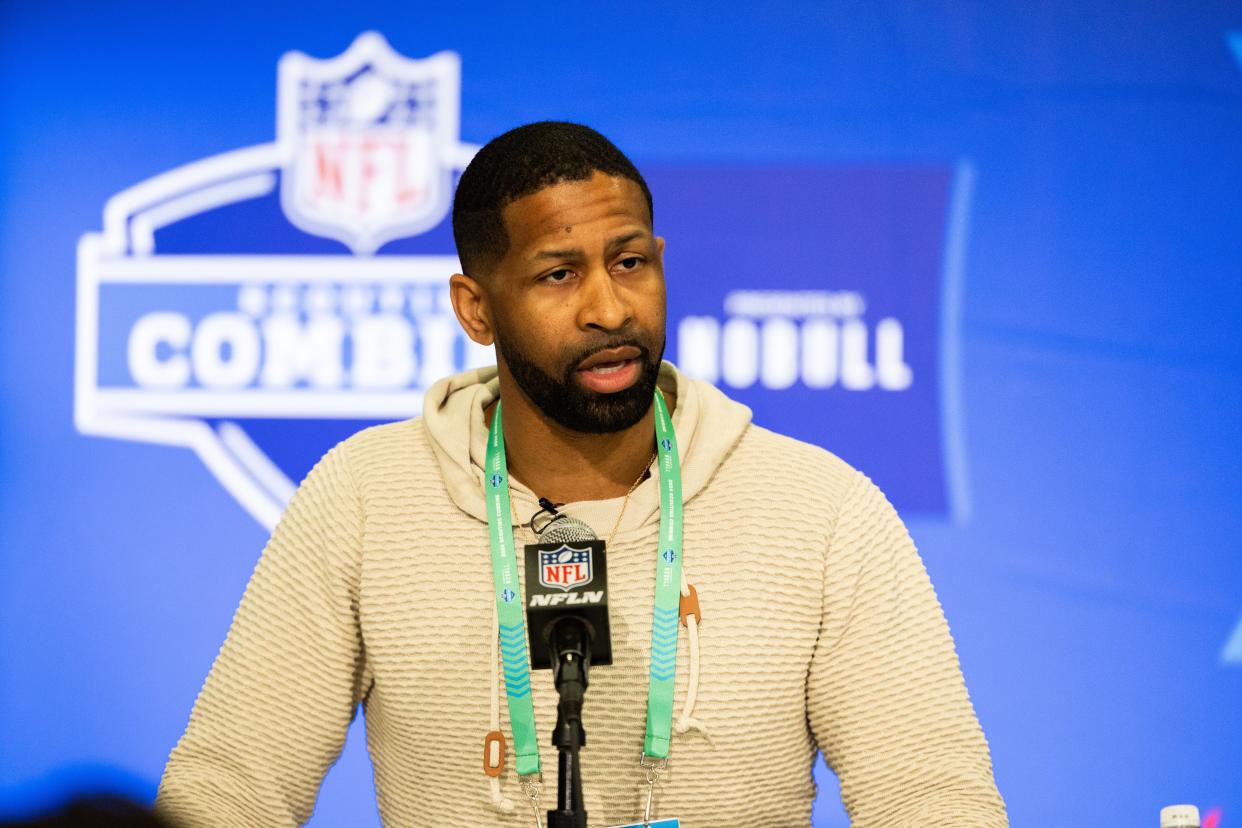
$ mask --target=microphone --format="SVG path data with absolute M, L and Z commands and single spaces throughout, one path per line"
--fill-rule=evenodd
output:
M 561 626 L 558 622 L 563 618 L 576 617 L 585 622 L 588 633 L 587 649 L 585 653 L 586 664 L 612 665 L 612 653 L 608 608 L 606 552 L 604 542 L 598 539 L 589 525 L 571 516 L 559 514 L 540 533 L 541 543 L 526 546 L 525 569 L 527 629 L 532 669 L 557 669 L 550 644 L 553 629 Z
M 582 521 L 564 513 L 557 513 L 540 533 L 541 543 L 560 543 L 580 541 L 595 541 L 597 537 L 591 527 Z
M 528 637 L 533 668 L 551 667 L 559 698 L 557 721 L 552 740 L 558 751 L 558 808 L 547 812 L 547 828 L 587 828 L 587 815 L 583 801 L 578 749 L 587 742 L 581 716 L 591 663 L 611 664 L 611 640 L 608 620 L 605 545 L 584 522 L 563 514 L 556 516 L 540 534 L 541 543 L 526 546 L 526 578 Z

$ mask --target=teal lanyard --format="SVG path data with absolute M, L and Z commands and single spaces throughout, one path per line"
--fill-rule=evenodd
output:
M 499 640 L 518 776 L 539 774 L 540 762 L 531 692 L 530 668 L 510 506 L 510 490 L 501 419 L 501 403 L 496 404 L 486 450 L 484 493 L 488 517 L 495 601 L 499 620 Z M 678 632 L 683 535 L 681 474 L 675 433 L 663 397 L 657 392 L 653 398 L 660 495 L 660 520 L 653 615 L 646 728 L 643 752 L 647 758 L 667 760 L 670 744 Z

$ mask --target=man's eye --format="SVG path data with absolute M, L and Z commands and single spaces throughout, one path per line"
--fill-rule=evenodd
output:
M 641 257 L 635 256 L 627 257 L 619 261 L 618 266 L 625 271 L 635 270 L 641 265 L 643 261 Z
M 561 269 L 548 274 L 543 277 L 543 281 L 551 283 L 560 283 L 565 281 L 573 274 L 567 269 Z

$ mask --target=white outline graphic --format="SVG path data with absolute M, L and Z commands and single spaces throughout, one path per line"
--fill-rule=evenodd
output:
M 1227 641 L 1221 653 L 1221 662 L 1224 664 L 1242 664 L 1242 617 L 1240 617 L 1237 625 Z
M 1231 664 L 1242 665 L 1242 617 L 1239 617 L 1237 624 L 1226 642 L 1221 654 L 1221 661 L 1225 664 Z M 1242 30 L 1227 32 L 1226 38 L 1241 68 L 1242 66 Z
M 957 162 L 950 190 L 949 213 L 946 223 L 941 284 L 941 308 L 939 353 L 941 429 L 948 510 L 953 522 L 963 525 L 969 522 L 972 510 L 965 442 L 964 410 L 961 382 L 961 313 L 969 226 L 976 174 L 974 166 L 967 160 Z
M 273 529 L 295 485 L 229 417 L 396 419 L 420 413 L 422 391 L 398 390 L 393 392 L 247 389 L 226 392 L 100 388 L 99 383 L 100 286 L 112 284 L 239 284 L 256 280 L 271 284 L 441 284 L 460 267 L 455 256 L 161 255 L 156 252 L 155 232 L 162 227 L 209 210 L 270 194 L 277 184 L 277 174 L 287 167 L 292 147 L 279 141 L 221 153 L 154 176 L 110 198 L 104 207 L 102 233 L 86 233 L 78 244 L 74 422 L 80 433 L 192 449 L 224 487 L 262 526 Z M 281 73 L 314 65 L 322 72 L 366 59 L 408 73 L 411 66 L 430 67 L 445 84 L 436 105 L 444 107 L 439 130 L 443 177 L 466 165 L 478 147 L 459 143 L 459 57 L 444 51 L 424 61 L 411 61 L 394 53 L 378 32 L 360 35 L 344 54 L 322 62 L 291 52 L 281 60 Z M 417 227 L 403 226 L 372 238 L 369 253 L 385 241 L 415 234 L 440 222 L 446 214 L 452 188 L 446 186 L 434 216 L 429 213 Z M 203 419 L 223 418 L 216 429 Z

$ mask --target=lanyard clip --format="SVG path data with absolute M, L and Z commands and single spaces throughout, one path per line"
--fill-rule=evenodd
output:
M 668 758 L 658 759 L 649 756 L 643 751 L 640 757 L 640 765 L 645 771 L 648 785 L 654 785 L 658 783 L 660 776 L 667 772 L 668 766 Z
M 531 805 L 536 828 L 542 828 L 542 818 L 540 806 L 540 799 L 543 781 L 542 771 L 526 775 L 519 777 L 520 784 Z
M 644 769 L 647 786 L 647 792 L 645 800 L 643 819 L 643 828 L 649 828 L 652 819 L 655 789 L 662 775 L 667 772 L 668 764 L 667 758 L 661 759 L 651 758 L 643 751 L 640 757 L 640 767 Z

